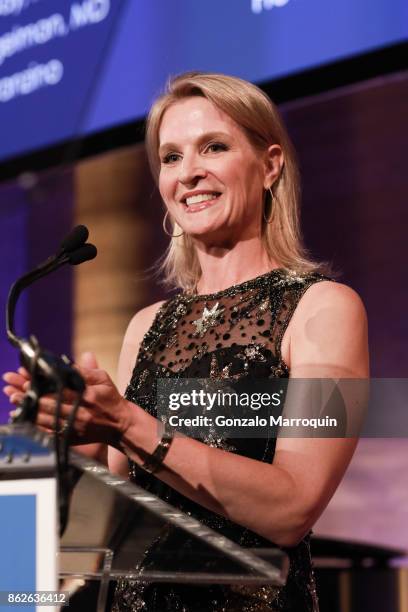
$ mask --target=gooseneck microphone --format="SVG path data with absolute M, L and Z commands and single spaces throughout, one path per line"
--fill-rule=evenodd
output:
M 14 329 L 14 318 L 17 301 L 23 290 L 41 278 L 53 272 L 66 264 L 77 265 L 96 257 L 97 251 L 95 246 L 86 242 L 89 235 L 88 229 L 82 224 L 73 229 L 67 237 L 63 240 L 57 253 L 17 280 L 12 286 L 9 293 L 6 310 L 6 326 L 7 336 L 11 344 L 19 349 L 21 361 L 32 377 L 32 390 L 21 407 L 16 412 L 13 422 L 29 421 L 34 422 L 36 417 L 38 400 L 44 393 L 53 393 L 59 388 L 68 388 L 81 394 L 85 388 L 83 380 L 78 371 L 72 367 L 67 358 L 57 356 L 47 351 L 41 349 L 36 338 L 32 336 L 27 340 L 16 335 Z
M 53 255 L 35 268 L 18 279 L 12 286 L 9 293 L 6 310 L 6 326 L 7 336 L 10 342 L 19 349 L 21 340 L 14 334 L 14 317 L 16 305 L 19 297 L 22 291 L 34 282 L 56 270 L 66 264 L 77 265 L 91 259 L 95 258 L 97 254 L 97 250 L 95 246 L 90 244 L 85 244 L 89 234 L 88 229 L 83 225 L 77 225 L 62 242 L 57 254 Z
M 72 485 L 72 476 L 68 467 L 68 450 L 70 433 L 85 389 L 85 384 L 81 375 L 71 364 L 67 357 L 58 356 L 42 349 L 33 335 L 28 340 L 18 336 L 14 330 L 14 318 L 16 305 L 21 292 L 31 284 L 66 264 L 77 265 L 96 257 L 97 251 L 95 246 L 86 242 L 89 234 L 88 229 L 81 224 L 73 229 L 61 243 L 57 253 L 17 280 L 10 289 L 6 309 L 6 324 L 7 336 L 11 344 L 19 349 L 21 362 L 31 375 L 30 387 L 24 397 L 21 404 L 14 412 L 12 423 L 36 422 L 40 398 L 46 394 L 52 393 L 56 395 L 55 413 L 54 418 L 56 461 L 59 501 L 60 535 L 64 532 L 68 520 L 69 496 Z M 63 391 L 66 387 L 77 394 L 61 437 L 58 431 L 60 421 Z

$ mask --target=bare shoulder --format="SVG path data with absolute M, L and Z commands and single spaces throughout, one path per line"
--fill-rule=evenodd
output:
M 366 313 L 364 305 L 358 293 L 350 287 L 344 284 L 331 281 L 321 281 L 310 286 L 301 299 L 295 313 L 297 319 L 307 319 L 318 313 L 322 314 L 323 310 L 329 312 L 336 316 L 360 317 L 363 321 L 366 317 Z
M 163 301 L 159 301 L 144 308 L 139 311 L 132 317 L 125 334 L 124 342 L 139 343 L 152 324 L 160 308 L 165 303 L 164 299 Z
M 301 298 L 288 327 L 286 342 L 286 349 L 292 371 L 300 372 L 304 375 L 311 375 L 312 371 L 320 377 L 337 373 L 344 376 L 366 376 L 368 371 L 368 347 L 366 311 L 360 296 L 352 289 L 346 285 L 330 281 L 321 281 L 310 286 Z

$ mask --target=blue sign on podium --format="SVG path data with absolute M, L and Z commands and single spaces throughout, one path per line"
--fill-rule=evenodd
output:
M 0 540 L 2 544 L 0 558 L 0 611 L 8 611 L 17 594 L 26 612 L 49 610 L 49 607 L 28 602 L 35 600 L 31 595 L 43 591 L 57 591 L 57 521 L 56 480 L 54 476 L 54 452 L 41 442 L 25 436 L 23 432 L 16 433 L 16 429 L 12 427 L 2 427 L 0 432 Z

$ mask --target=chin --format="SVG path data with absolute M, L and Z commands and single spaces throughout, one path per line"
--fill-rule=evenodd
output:
M 209 245 L 209 246 L 217 244 L 221 245 L 227 241 L 228 243 L 229 233 L 225 227 L 209 227 L 205 228 L 196 228 L 186 231 L 192 239 Z

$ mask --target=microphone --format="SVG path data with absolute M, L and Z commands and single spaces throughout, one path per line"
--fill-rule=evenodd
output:
M 92 244 L 88 243 L 81 246 L 74 251 L 68 254 L 68 262 L 72 265 L 78 265 L 86 261 L 91 260 L 95 258 L 97 254 L 97 248 Z
M 27 340 L 16 335 L 14 331 L 14 315 L 17 301 L 23 289 L 66 264 L 77 265 L 96 257 L 98 251 L 94 245 L 86 243 L 89 233 L 85 226 L 79 225 L 73 229 L 61 243 L 58 252 L 50 257 L 44 262 L 18 279 L 12 286 L 9 293 L 6 309 L 6 322 L 7 336 L 11 344 L 19 349 L 21 361 L 36 382 L 37 391 L 28 403 L 29 409 L 21 411 L 16 420 L 21 421 L 27 419 L 35 421 L 37 399 L 40 394 L 54 392 L 59 387 L 63 386 L 82 394 L 86 386 L 78 371 L 70 365 L 68 358 L 56 356 L 47 351 L 41 350 L 38 342 L 34 336 Z
M 69 263 L 68 256 L 85 244 L 89 234 L 88 228 L 83 225 L 78 225 L 65 237 L 61 243 L 57 253 L 49 257 L 43 262 L 38 265 L 31 271 L 22 276 L 21 278 L 16 281 L 15 285 L 21 285 L 25 287 L 41 277 L 59 267 L 65 263 Z
M 78 265 L 97 256 L 97 250 L 94 245 L 86 243 L 89 233 L 85 226 L 81 225 L 74 228 L 61 243 L 58 252 L 34 269 L 17 280 L 10 289 L 6 309 L 6 320 L 7 336 L 11 344 L 19 348 L 21 362 L 31 374 L 31 384 L 21 403 L 15 411 L 11 423 L 36 422 L 40 398 L 47 393 L 57 393 L 54 420 L 55 428 L 55 447 L 60 517 L 60 534 L 63 534 L 68 520 L 69 490 L 72 486 L 68 469 L 68 453 L 69 435 L 74 423 L 76 413 L 86 386 L 82 376 L 70 363 L 68 358 L 57 356 L 41 349 L 37 340 L 33 335 L 28 341 L 14 334 L 14 314 L 18 298 L 23 289 L 42 277 L 67 264 Z M 64 432 L 61 440 L 57 433 L 63 399 L 63 388 L 69 388 L 78 394 L 67 422 L 67 428 Z
M 20 356 L 22 364 L 34 377 L 39 375 L 44 379 L 41 386 L 46 389 L 50 393 L 56 391 L 58 383 L 74 391 L 82 393 L 85 391 L 85 384 L 80 374 L 71 364 L 67 357 L 60 357 L 49 352 L 41 349 L 36 338 L 32 335 L 29 340 L 19 339 Z
M 86 243 L 89 235 L 89 232 L 87 227 L 83 225 L 78 225 L 69 233 L 61 243 L 57 256 L 65 253 L 69 253 L 77 249 Z
M 75 227 L 61 243 L 58 253 L 53 255 L 35 268 L 18 279 L 12 286 L 9 293 L 6 310 L 6 326 L 7 336 L 9 340 L 14 346 L 19 347 L 18 338 L 13 332 L 14 324 L 14 315 L 17 302 L 22 290 L 41 278 L 56 270 L 63 265 L 69 263 L 73 265 L 77 265 L 93 258 L 97 256 L 97 250 L 95 246 L 90 244 L 84 244 L 88 237 L 89 231 L 83 224 Z

